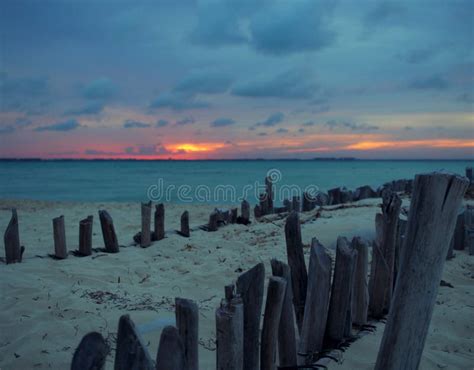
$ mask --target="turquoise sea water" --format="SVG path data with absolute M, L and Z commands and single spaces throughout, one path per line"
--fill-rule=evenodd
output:
M 473 166 L 473 161 L 367 161 L 363 160 L 345 161 L 319 161 L 0 161 L 0 198 L 69 201 L 144 201 L 151 195 L 155 201 L 190 202 L 209 201 L 219 203 L 238 201 L 246 188 L 246 198 L 255 202 L 255 188 L 262 185 L 263 180 L 268 171 L 272 170 L 277 179 L 275 185 L 276 189 L 290 186 L 304 189 L 310 185 L 324 190 L 343 185 L 351 189 L 366 184 L 376 187 L 387 181 L 403 178 L 413 178 L 415 174 L 440 170 L 464 174 L 466 166 Z

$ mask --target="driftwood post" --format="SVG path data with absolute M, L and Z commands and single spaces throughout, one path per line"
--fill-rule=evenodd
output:
M 291 271 L 288 265 L 273 258 L 271 261 L 272 272 L 273 276 L 282 277 L 286 282 L 286 288 L 281 315 L 278 331 L 278 344 L 279 366 L 284 367 L 297 366 L 296 343 L 295 322 L 294 315 L 292 286 L 291 283 Z
M 84 256 L 88 256 L 92 254 L 92 242 L 93 220 L 93 216 L 91 215 L 86 218 L 80 221 L 79 228 L 79 246 L 78 251 L 80 255 Z
M 210 214 L 209 218 L 208 227 L 208 231 L 213 232 L 217 231 L 218 227 L 218 215 L 216 211 L 214 211 Z
M 265 271 L 263 263 L 259 263 L 251 269 L 239 276 L 236 283 L 237 292 L 242 298 L 244 309 L 244 370 L 259 370 L 259 350 L 260 328 L 260 323 L 263 300 L 264 289 Z
M 74 353 L 71 366 L 71 370 L 100 370 L 104 369 L 107 356 L 110 350 L 105 340 L 101 334 L 96 332 L 91 332 L 84 336 Z
M 53 226 L 54 244 L 55 252 L 54 256 L 59 259 L 63 259 L 67 258 L 67 251 L 66 240 L 64 220 L 64 215 L 53 219 Z
M 17 213 L 16 209 L 12 209 L 12 215 L 10 221 L 4 234 L 5 255 L 6 257 L 5 259 L 7 264 L 12 263 L 21 262 L 24 248 L 20 246 L 19 234 L 18 219 Z
M 292 210 L 296 212 L 300 212 L 301 208 L 300 196 L 293 196 L 292 201 Z
M 245 200 L 243 200 L 241 204 L 241 213 L 242 223 L 246 225 L 250 222 L 250 204 Z
M 304 314 L 304 318 L 299 347 L 299 353 L 301 357 L 300 364 L 311 364 L 313 361 L 313 354 L 316 354 L 322 350 L 328 315 L 328 309 L 331 285 L 331 259 L 326 249 L 319 242 L 315 237 L 312 241 L 310 256 L 308 279 L 308 289 Z
M 165 235 L 165 212 L 163 203 L 161 203 L 155 206 L 154 221 L 154 240 L 158 241 L 164 239 Z
M 106 252 L 111 253 L 119 253 L 119 247 L 117 238 L 112 218 L 106 210 L 99 210 L 99 215 L 101 226 L 105 247 Z
M 159 345 L 156 360 L 156 370 L 181 370 L 185 369 L 185 364 L 184 345 L 177 328 L 173 326 L 166 326 L 161 333 Z
M 306 298 L 307 284 L 308 277 L 304 257 L 303 247 L 301 237 L 301 228 L 298 213 L 293 211 L 287 218 L 285 226 L 285 232 L 287 255 L 288 261 L 291 271 L 291 277 L 293 292 L 293 302 L 295 309 L 296 321 L 300 334 L 304 316 L 304 310 Z
M 133 322 L 128 315 L 120 316 L 117 336 L 115 360 L 114 370 L 154 370 L 153 361 L 152 361 L 147 349 Z
M 452 245 L 454 250 L 464 250 L 465 244 L 465 239 L 464 241 L 465 234 L 464 229 L 465 231 L 465 217 L 464 212 L 465 212 L 464 208 L 461 208 L 458 212 L 457 214 L 455 227 L 452 239 Z
M 216 358 L 217 370 L 243 370 L 244 344 L 244 316 L 242 299 L 238 295 L 234 295 L 234 285 L 226 286 L 226 298 L 222 301 L 220 306 L 216 311 Z
M 151 215 L 152 203 L 151 201 L 147 203 L 141 203 L 141 232 L 140 245 L 142 248 L 147 247 L 151 245 Z
M 263 324 L 261 340 L 261 370 L 275 370 L 276 366 L 278 331 L 285 294 L 287 281 L 283 278 L 277 277 L 270 277 L 269 279 Z
M 347 239 L 343 237 L 339 237 L 337 241 L 336 258 L 329 308 L 326 330 L 326 340 L 329 347 L 334 347 L 341 343 L 344 338 L 347 325 L 348 313 L 350 316 L 353 274 L 357 256 L 357 252 L 349 247 Z
M 465 247 L 468 251 L 470 255 L 474 255 L 474 206 L 467 205 L 464 215 L 465 216 L 465 220 L 464 224 L 465 228 L 465 235 L 464 237 Z
M 254 209 L 254 213 L 256 217 L 260 217 L 269 214 L 268 203 L 268 196 L 266 193 L 263 193 L 259 194 L 259 205 L 257 205 Z M 256 215 L 259 214 L 259 216 Z
M 238 213 L 238 209 L 236 208 L 232 208 L 230 212 L 230 222 L 231 224 L 235 224 L 237 221 Z
M 355 325 L 362 326 L 367 324 L 368 308 L 369 297 L 368 290 L 368 243 L 359 237 L 354 237 L 352 240 L 351 247 L 358 252 L 356 261 L 352 294 L 352 320 Z
M 198 358 L 199 326 L 198 308 L 195 302 L 189 299 L 177 298 L 175 300 L 176 325 L 183 341 L 186 364 L 186 367 L 182 370 L 199 370 Z
M 438 290 L 448 248 L 455 226 L 455 220 L 468 184 L 468 179 L 458 176 L 440 173 L 416 175 L 408 222 L 406 246 L 402 252 L 399 275 L 382 341 L 375 366 L 375 370 L 417 369 L 419 366 Z
M 188 211 L 184 211 L 181 216 L 181 223 L 180 234 L 185 237 L 189 237 L 190 235 L 189 219 L 189 215 Z
M 267 213 L 273 213 L 274 205 L 274 196 L 273 183 L 270 176 L 265 177 L 265 185 L 267 197 L 267 205 L 266 207 Z

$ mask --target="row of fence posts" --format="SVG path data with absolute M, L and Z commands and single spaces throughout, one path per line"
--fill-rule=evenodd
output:
M 384 193 L 381 215 L 376 216 L 377 236 L 373 246 L 373 256 L 369 284 L 368 263 L 368 243 L 356 236 L 350 243 L 345 237 L 338 237 L 333 274 L 331 257 L 325 247 L 315 238 L 311 241 L 309 267 L 305 265 L 299 215 L 294 211 L 287 217 L 285 229 L 288 263 L 271 260 L 272 274 L 268 281 L 263 323 L 260 322 L 264 298 L 265 267 L 261 262 L 238 277 L 235 284 L 226 285 L 224 298 L 216 311 L 216 368 L 220 370 L 268 370 L 281 369 L 295 369 L 297 365 L 311 367 L 321 362 L 332 349 L 344 347 L 354 339 L 353 328 L 364 328 L 370 317 L 380 318 L 387 314 L 387 322 L 374 369 L 416 369 L 419 365 L 446 257 L 455 228 L 457 216 L 468 182 L 464 177 L 434 173 L 415 176 L 413 196 L 403 239 L 399 237 L 400 233 L 398 224 L 401 202 L 395 192 Z M 129 317 L 120 318 L 114 369 L 198 370 L 198 308 L 193 301 L 176 298 L 176 325 L 163 328 L 155 364 Z M 74 355 L 72 369 L 93 369 L 84 365 L 81 354 L 87 353 L 87 358 L 104 358 L 104 340 L 97 342 L 100 334 L 95 333 L 84 336 Z M 94 336 L 93 345 L 85 343 L 88 336 Z

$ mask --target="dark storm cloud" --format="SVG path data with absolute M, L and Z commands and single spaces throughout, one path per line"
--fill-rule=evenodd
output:
M 75 120 L 73 119 L 70 120 L 53 124 L 45 126 L 41 126 L 36 128 L 35 131 L 41 132 L 42 131 L 72 131 L 82 126 Z
M 147 128 L 151 126 L 151 124 L 133 120 L 129 120 L 129 119 L 123 123 L 123 127 L 126 128 Z
M 236 123 L 235 120 L 234 120 L 230 118 L 218 118 L 210 123 L 210 126 L 213 127 L 223 127 L 233 125 Z

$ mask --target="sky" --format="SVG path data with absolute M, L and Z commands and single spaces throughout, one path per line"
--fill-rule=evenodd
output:
M 447 159 L 474 158 L 474 2 L 470 0 L 413 0 L 407 1 L 319 0 L 148 0 L 142 1 L 104 0 L 2 0 L 0 16 L 0 157 L 178 159 L 283 158 L 352 157 L 372 159 L 409 158 Z

